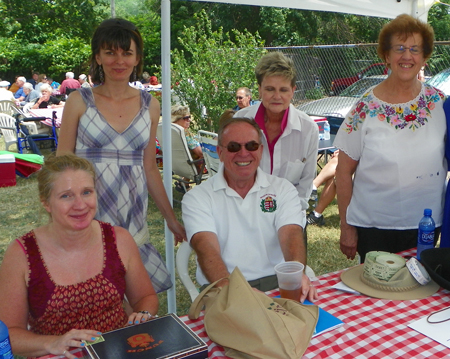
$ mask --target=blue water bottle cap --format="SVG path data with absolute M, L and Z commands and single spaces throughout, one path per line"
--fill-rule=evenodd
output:
M 424 215 L 427 216 L 431 216 L 432 214 L 432 210 L 427 208 L 428 209 L 424 209 Z

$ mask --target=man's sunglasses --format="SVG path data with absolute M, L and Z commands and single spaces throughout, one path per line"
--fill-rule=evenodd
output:
M 236 143 L 238 142 L 230 141 L 227 146 L 221 146 L 226 148 L 229 152 L 234 153 L 240 151 L 241 147 L 244 146 L 246 150 L 252 152 L 256 151 L 260 147 L 259 143 L 255 141 L 251 141 L 244 144 Z
M 236 96 L 236 100 L 241 100 L 245 97 L 242 96 Z
M 191 118 L 191 116 L 190 115 L 182 117 L 183 120 L 190 120 Z

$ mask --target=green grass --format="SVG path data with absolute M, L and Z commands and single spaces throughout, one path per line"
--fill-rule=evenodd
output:
M 37 197 L 37 183 L 35 175 L 27 179 L 17 177 L 17 185 L 13 187 L 6 187 L 0 188 L 0 264 L 3 257 L 4 252 L 10 242 L 36 227 L 47 222 L 47 216 L 40 204 Z M 336 203 L 334 200 L 324 213 L 326 223 L 323 227 L 308 226 L 308 265 L 319 275 L 351 266 L 357 262 L 347 260 L 339 248 L 339 217 Z M 152 242 L 165 259 L 164 220 L 150 197 L 147 218 Z M 189 296 L 177 276 L 176 285 L 177 315 L 187 314 L 191 303 Z M 166 293 L 159 294 L 160 306 L 159 315 L 167 313 L 167 304 Z M 181 221 L 181 208 L 179 202 L 175 202 L 174 210 Z M 190 266 L 191 277 L 195 278 L 195 263 L 192 255 Z M 174 199 L 180 201 L 183 196 L 174 190 Z M 3 144 L 0 143 L 0 150 Z

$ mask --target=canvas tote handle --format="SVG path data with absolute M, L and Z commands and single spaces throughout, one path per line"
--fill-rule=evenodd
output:
M 200 313 L 204 306 L 203 300 L 205 295 L 219 282 L 224 279 L 228 278 L 229 277 L 224 277 L 214 282 L 209 285 L 199 294 L 191 305 L 191 306 L 188 313 L 188 317 L 191 319 L 196 319 L 199 317 Z

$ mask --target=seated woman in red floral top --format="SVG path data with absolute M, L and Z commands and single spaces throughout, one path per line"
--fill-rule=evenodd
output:
M 39 197 L 50 218 L 49 223 L 35 229 L 11 243 L 5 254 L 0 270 L 0 319 L 8 326 L 13 352 L 17 355 L 33 357 L 49 354 L 62 355 L 68 358 L 76 358 L 69 352 L 69 348 L 85 346 L 82 340 L 93 341 L 102 333 L 151 319 L 158 309 L 158 299 L 141 260 L 138 249 L 130 233 L 122 228 L 94 220 L 97 208 L 97 199 L 94 180 L 96 172 L 89 161 L 71 154 L 48 159 L 38 175 Z M 127 315 L 124 309 L 124 294 L 134 312 Z

